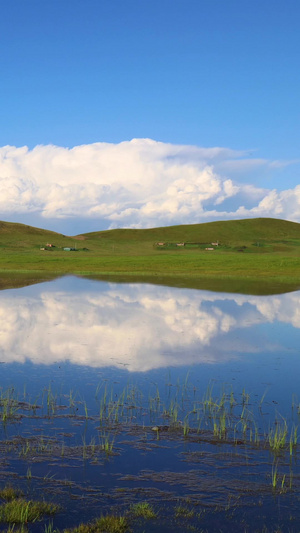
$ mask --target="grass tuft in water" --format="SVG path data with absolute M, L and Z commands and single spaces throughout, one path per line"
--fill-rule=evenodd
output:
M 284 420 L 281 422 L 276 421 L 276 424 L 275 429 L 270 429 L 268 436 L 268 440 L 270 448 L 273 452 L 278 453 L 285 448 L 288 430 L 286 420 L 282 419 Z
M 86 524 L 81 524 L 77 527 L 70 529 L 65 529 L 63 533 L 124 533 L 129 530 L 128 524 L 126 518 L 121 516 L 111 515 L 102 516 L 93 522 Z
M 27 501 L 22 498 L 18 498 L 10 501 L 0 506 L 0 522 L 3 522 L 13 524 L 25 524 L 30 522 L 34 522 L 40 519 L 46 515 L 52 515 L 59 511 L 59 506 L 54 504 L 41 501 Z
M 275 489 L 276 489 L 278 481 L 278 462 L 276 462 L 272 467 L 272 475 L 271 473 L 272 479 L 272 488 Z
M 11 485 L 7 485 L 2 489 L 0 491 L 0 497 L 1 499 L 6 501 L 7 502 L 14 501 L 12 500 L 18 499 L 23 495 L 21 490 L 15 488 Z
M 10 421 L 17 418 L 19 406 L 19 404 L 14 388 L 12 387 L 5 391 L 1 390 L 0 399 L 0 417 L 4 425 L 8 421 Z
M 44 533 L 59 533 L 59 530 L 53 527 L 53 523 L 51 520 L 49 523 L 45 525 L 44 529 Z
M 146 519 L 152 519 L 156 517 L 157 515 L 150 504 L 147 502 L 140 502 L 135 504 L 130 507 L 130 513 L 135 517 L 139 517 Z
M 192 518 L 194 515 L 194 510 L 189 508 L 189 507 L 182 505 L 177 505 L 174 509 L 176 519 L 177 518 Z

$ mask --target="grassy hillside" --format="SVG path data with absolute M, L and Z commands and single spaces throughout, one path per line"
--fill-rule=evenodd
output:
M 55 232 L 17 223 L 12 223 L 0 221 L 0 247 L 7 250 L 18 249 L 27 249 L 31 250 L 44 245 L 55 240 L 55 241 L 62 245 L 65 241 L 66 238 L 62 235 Z M 66 241 L 70 243 L 70 238 Z
M 70 237 L 57 233 L 21 224 L 0 221 L 0 247 L 7 249 L 29 249 L 33 250 L 44 246 L 48 243 L 52 243 L 58 248 L 69 246 L 80 249 L 88 247 L 92 251 L 111 251 L 111 246 L 115 247 L 114 251 L 125 250 L 133 251 L 139 254 L 142 250 L 152 252 L 156 242 L 178 243 L 209 243 L 218 241 L 221 245 L 231 248 L 242 246 L 253 247 L 268 245 L 288 247 L 300 245 L 300 224 L 283 220 L 267 218 L 250 219 L 226 221 L 220 221 L 200 224 L 163 227 L 147 229 L 118 229 L 88 233 Z
M 219 241 L 224 243 L 236 245 L 244 243 L 251 243 L 260 240 L 276 241 L 277 240 L 300 238 L 300 224 L 283 220 L 268 218 L 259 218 L 255 219 L 249 219 L 226 221 L 219 221 L 200 224 L 163 227 L 142 230 L 126 229 L 120 229 L 83 234 L 84 239 L 96 239 L 120 241 L 150 242 L 153 243 L 161 241 L 188 242 L 212 242 Z
M 145 281 L 203 288 L 204 285 L 211 288 L 222 283 L 228 288 L 233 284 L 241 288 L 241 292 L 246 292 L 245 284 L 276 287 L 283 286 L 287 291 L 300 287 L 300 224 L 276 219 L 251 219 L 148 229 L 144 230 L 122 229 L 89 233 L 71 237 L 20 224 L 0 222 L 0 273 L 31 273 L 33 277 L 68 274 L 74 274 L 126 281 Z M 220 246 L 215 246 L 213 251 L 204 250 L 217 240 Z M 64 247 L 72 247 L 74 251 L 65 252 Z M 169 243 L 162 247 L 155 244 L 159 242 Z M 177 243 L 186 243 L 178 248 Z

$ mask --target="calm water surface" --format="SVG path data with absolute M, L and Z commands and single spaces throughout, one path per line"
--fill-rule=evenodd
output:
M 131 519 L 131 530 L 136 531 L 182 531 L 189 527 L 205 531 L 274 531 L 300 531 L 299 501 L 300 473 L 298 465 L 297 429 L 300 398 L 299 384 L 300 292 L 268 296 L 257 296 L 222 293 L 137 284 L 111 284 L 69 277 L 65 277 L 55 281 L 18 289 L 1 291 L 0 295 L 1 447 L 0 471 L 2 486 L 12 482 L 31 498 L 44 495 L 45 499 L 60 502 L 63 510 L 52 520 L 56 528 L 72 527 L 107 512 L 127 513 L 133 504 L 148 501 L 155 509 L 159 517 L 149 522 Z M 30 531 L 43 531 L 50 520 L 30 525 Z M 282 445 L 276 450 L 274 442 L 284 436 Z

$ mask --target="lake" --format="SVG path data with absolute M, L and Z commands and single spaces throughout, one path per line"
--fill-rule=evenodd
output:
M 109 515 L 125 517 L 124 531 L 144 532 L 173 531 L 243 532 L 264 531 L 300 531 L 299 487 L 300 481 L 298 430 L 300 407 L 299 374 L 300 292 L 265 296 L 259 296 L 177 288 L 146 284 L 117 284 L 66 276 L 56 280 L 0 292 L 0 388 L 0 459 L 1 487 L 13 486 L 27 500 L 43 499 L 60 505 L 58 512 L 26 526 L 31 532 L 63 530 Z M 7 530 L 8 523 L 3 522 L 0 529 Z

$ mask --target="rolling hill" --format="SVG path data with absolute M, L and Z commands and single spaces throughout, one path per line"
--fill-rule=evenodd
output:
M 241 292 L 251 291 L 257 294 L 298 290 L 300 286 L 300 224 L 278 219 L 258 218 L 144 229 L 119 229 L 94 232 L 73 236 L 69 236 L 17 223 L 0 222 L 0 280 L 5 288 L 13 281 L 19 283 L 16 277 L 23 276 L 25 284 L 68 274 L 87 276 L 104 280 L 158 283 L 184 287 Z M 210 244 L 218 242 L 218 246 Z
M 226 247 L 231 248 L 243 246 L 252 247 L 254 251 L 259 251 L 253 247 L 274 244 L 273 249 L 268 251 L 284 251 L 287 247 L 300 245 L 300 224 L 284 220 L 268 218 L 248 219 L 210 222 L 199 224 L 162 227 L 147 229 L 118 229 L 93 232 L 72 236 L 66 236 L 62 234 L 18 223 L 0 222 L 0 248 L 27 249 L 44 246 L 48 243 L 53 243 L 56 247 L 75 246 L 79 249 L 84 247 L 97 252 L 111 251 L 113 245 L 115 252 L 126 250 L 133 253 L 153 252 L 153 245 L 158 242 L 179 243 L 206 243 L 217 242 Z
M 145 229 L 119 229 L 88 233 L 81 235 L 86 240 L 108 240 L 118 242 L 138 243 L 175 242 L 209 243 L 218 241 L 231 246 L 261 242 L 282 242 L 296 239 L 300 239 L 300 224 L 284 220 L 268 218 L 258 218 L 256 219 L 249 219 L 211 222 L 207 223 L 188 225 L 183 225 Z

